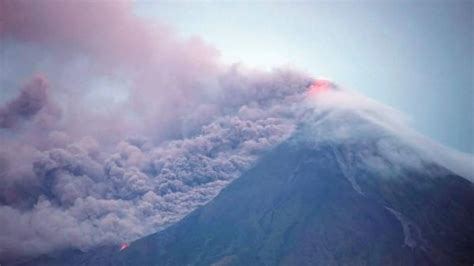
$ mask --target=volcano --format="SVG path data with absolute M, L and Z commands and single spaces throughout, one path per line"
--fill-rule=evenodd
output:
M 365 115 L 361 109 L 324 108 L 324 103 L 318 103 L 316 109 L 306 113 L 293 134 L 283 142 L 263 155 L 253 167 L 221 191 L 219 195 L 175 224 L 162 231 L 134 241 L 125 250 L 115 246 L 99 247 L 86 252 L 71 250 L 45 255 L 20 265 L 472 265 L 474 258 L 474 186 L 470 178 L 454 171 L 400 136 L 391 123 L 381 122 L 378 112 L 370 112 L 372 116 Z

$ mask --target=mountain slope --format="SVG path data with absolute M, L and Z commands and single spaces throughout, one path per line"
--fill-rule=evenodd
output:
M 314 149 L 299 149 L 288 144 L 281 146 L 240 179 L 226 189 L 210 204 L 194 213 L 181 223 L 160 234 L 154 235 L 137 242 L 122 256 L 126 263 L 175 265 L 223 263 L 245 265 L 251 264 L 320 265 L 405 265 L 467 263 L 474 259 L 469 253 L 473 249 L 473 223 L 474 192 L 472 184 L 454 175 L 441 176 L 434 179 L 415 173 L 406 175 L 413 180 L 383 180 L 375 178 L 367 179 L 362 189 L 368 196 L 358 193 L 352 186 L 337 163 L 334 152 L 338 147 L 325 146 Z M 150 253 L 141 254 L 145 245 Z
M 260 159 L 257 165 L 222 191 L 215 199 L 170 228 L 132 243 L 129 248 L 122 251 L 109 247 L 76 256 L 48 257 L 35 261 L 36 265 L 98 265 L 471 265 L 474 260 L 474 208 L 474 188 L 472 183 L 435 164 L 426 163 L 422 170 L 405 168 L 392 171 L 392 176 L 369 171 L 367 167 L 357 167 L 363 163 L 356 155 L 362 150 L 370 150 L 377 154 L 377 147 L 373 142 L 359 143 L 324 143 L 316 145 L 302 141 L 299 136 L 295 136 Z

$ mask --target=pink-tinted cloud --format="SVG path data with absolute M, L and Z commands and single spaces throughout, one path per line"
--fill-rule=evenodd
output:
M 4 106 L 0 106 L 0 128 L 11 128 L 16 126 L 24 120 L 29 120 L 41 111 L 48 102 L 48 84 L 44 77 L 36 77 L 24 86 L 21 90 L 20 94 L 14 99 L 9 102 Z
M 184 42 L 178 39 L 173 32 L 168 29 L 133 16 L 131 9 L 131 2 L 125 1 L 43 1 L 21 0 L 7 0 L 2 2 L 1 38 L 14 38 L 21 41 L 39 43 L 52 48 L 57 52 L 90 54 L 101 61 L 119 65 L 124 63 L 145 68 L 151 64 L 163 64 L 168 65 L 174 61 L 174 68 L 184 67 L 190 72 L 197 72 L 209 65 L 214 64 L 213 60 L 216 55 L 216 50 L 206 45 L 196 38 Z
M 224 186 L 252 164 L 260 154 L 289 136 L 294 128 L 294 115 L 290 110 L 296 101 L 292 97 L 303 91 L 310 80 L 305 75 L 289 72 L 265 73 L 225 67 L 219 64 L 217 51 L 196 38 L 181 39 L 171 30 L 134 16 L 129 2 L 107 1 L 7 1 L 2 2 L 1 41 L 21 62 L 12 61 L 22 74 L 33 63 L 33 70 L 45 73 L 43 78 L 34 78 L 3 107 L 0 150 L 0 178 L 4 185 L 0 190 L 0 222 L 4 225 L 0 231 L 0 257 L 10 259 L 47 252 L 66 247 L 86 249 L 98 244 L 129 241 L 163 228 L 212 198 Z M 26 50 L 31 57 L 20 56 Z
M 212 81 L 219 70 L 219 65 L 217 61 L 218 53 L 214 48 L 203 43 L 199 38 L 181 39 L 172 31 L 167 28 L 134 16 L 131 11 L 131 2 L 123 1 L 30 1 L 26 0 L 14 1 L 2 1 L 1 39 L 32 44 L 41 47 L 55 65 L 73 69 L 72 61 L 82 57 L 87 59 L 87 71 L 77 72 L 81 77 L 70 77 L 70 83 L 63 81 L 61 85 L 57 80 L 64 79 L 64 76 L 47 75 L 54 85 L 53 91 L 76 92 L 71 103 L 67 103 L 67 113 L 78 123 L 91 120 L 101 120 L 102 126 L 95 127 L 97 132 L 109 134 L 115 129 L 122 131 L 131 123 L 135 124 L 140 123 L 149 127 L 171 123 L 175 114 L 191 108 L 202 93 L 200 89 L 204 83 Z M 111 114 L 97 114 L 87 102 L 81 101 L 89 88 L 78 87 L 78 82 L 104 77 L 123 76 L 125 80 L 130 80 L 128 100 L 111 110 Z M 132 122 L 128 119 L 131 113 L 134 117 Z

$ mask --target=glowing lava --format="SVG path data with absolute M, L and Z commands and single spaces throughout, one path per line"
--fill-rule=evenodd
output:
M 126 243 L 122 243 L 120 246 L 119 252 L 120 251 L 121 251 L 128 248 L 129 246 L 130 245 Z
M 330 90 L 333 86 L 332 82 L 326 79 L 316 79 L 310 86 L 308 90 L 308 95 L 310 96 L 314 96 L 326 91 Z

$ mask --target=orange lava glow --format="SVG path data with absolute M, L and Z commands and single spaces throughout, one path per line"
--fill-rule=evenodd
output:
M 120 251 L 121 251 L 128 248 L 130 246 L 126 243 L 122 243 L 120 246 L 119 252 Z
M 321 79 L 316 79 L 310 86 L 308 92 L 309 96 L 314 96 L 326 91 L 327 91 L 331 88 L 332 84 L 331 83 L 329 80 Z

